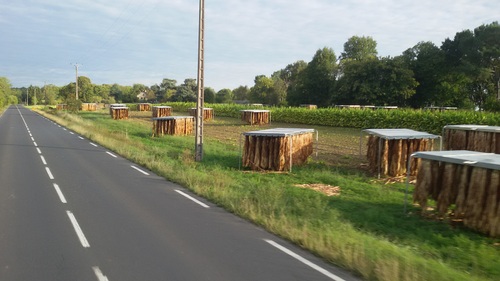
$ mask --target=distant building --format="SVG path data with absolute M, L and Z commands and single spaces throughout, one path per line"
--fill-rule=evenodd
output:
M 146 92 L 140 92 L 137 96 L 138 99 L 142 101 L 147 100 L 147 96 Z

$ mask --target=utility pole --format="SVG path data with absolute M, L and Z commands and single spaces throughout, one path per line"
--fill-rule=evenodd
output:
M 75 63 L 74 66 L 75 66 L 76 74 L 76 100 L 78 100 L 78 67 L 79 67 L 78 63 Z
M 204 99 L 204 0 L 200 0 L 199 5 L 199 30 L 198 53 L 198 70 L 197 81 L 198 85 L 197 98 L 196 122 L 195 151 L 195 161 L 201 161 L 203 157 L 203 133 Z

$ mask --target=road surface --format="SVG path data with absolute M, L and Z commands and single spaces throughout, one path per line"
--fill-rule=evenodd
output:
M 5 281 L 94 281 L 219 280 L 359 280 L 351 275 L 327 263 L 307 252 L 222 209 L 153 173 L 21 106 L 11 106 L 0 117 L 0 280 Z

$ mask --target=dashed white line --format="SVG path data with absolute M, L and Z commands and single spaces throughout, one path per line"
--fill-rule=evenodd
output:
M 338 281 L 345 281 L 345 279 L 343 279 L 330 272 L 323 268 L 311 262 L 290 250 L 271 240 L 264 239 L 266 242 L 287 254 L 298 260 L 308 266 L 323 274 L 333 280 Z
M 36 149 L 39 154 L 42 154 L 41 150 L 37 147 Z
M 32 139 L 30 140 L 35 141 L 33 137 L 30 138 Z
M 47 165 L 47 163 L 44 157 L 45 156 L 40 155 L 42 161 L 44 165 Z
M 132 165 L 131 166 L 132 168 L 146 175 L 148 175 L 150 174 Z
M 90 247 L 90 246 L 86 238 L 77 221 L 75 217 L 71 212 L 67 210 L 67 214 L 72 224 L 83 247 L 86 248 Z
M 93 267 L 92 268 L 98 280 L 99 281 L 108 281 L 108 278 L 103 274 L 99 268 L 100 267 L 95 266 Z
M 33 142 L 34 146 L 37 147 L 38 147 L 37 143 L 35 142 Z
M 84 138 L 80 136 L 79 135 L 79 139 L 83 140 Z
M 118 157 L 110 152 L 106 152 L 106 153 L 115 158 L 116 158 Z
M 91 145 L 97 147 L 99 146 L 91 142 L 90 143 Z
M 67 131 L 66 127 L 65 129 L 64 127 L 63 130 Z
M 54 183 L 53 185 L 59 197 L 61 202 L 65 204 L 67 203 L 66 199 L 58 185 Z
M 187 194 L 179 190 L 175 190 L 176 192 L 189 199 L 205 208 L 210 208 L 210 207 L 202 202 Z
M 53 180 L 54 178 L 54 177 L 51 172 L 49 168 L 50 167 L 45 167 L 47 173 L 50 179 Z

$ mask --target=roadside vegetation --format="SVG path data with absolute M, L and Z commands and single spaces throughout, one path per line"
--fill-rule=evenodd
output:
M 335 264 L 350 270 L 369 280 L 500 280 L 500 240 L 486 237 L 463 228 L 457 223 L 453 223 L 444 218 L 421 216 L 421 210 L 410 202 L 408 213 L 404 214 L 405 184 L 400 182 L 391 183 L 376 180 L 367 174 L 359 157 L 359 129 L 340 128 L 325 126 L 320 128 L 320 138 L 327 138 L 331 147 L 320 144 L 321 152 L 318 158 L 313 157 L 306 165 L 295 167 L 293 173 L 252 172 L 239 168 L 240 151 L 238 133 L 262 128 L 246 125 L 236 118 L 221 117 L 205 124 L 204 157 L 202 162 L 194 162 L 194 137 L 167 136 L 156 138 L 151 138 L 151 125 L 149 117 L 133 111 L 130 120 L 115 121 L 109 117 L 108 111 L 69 113 L 52 111 L 48 108 L 41 113 L 63 125 L 172 181 L 179 183 L 227 210 L 287 239 Z M 335 187 L 338 195 L 328 196 L 321 192 L 296 186 L 313 184 Z M 294 124 L 279 124 L 290 126 L 305 126 Z

